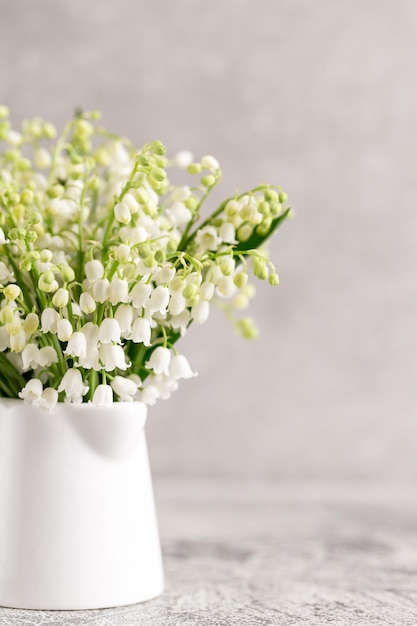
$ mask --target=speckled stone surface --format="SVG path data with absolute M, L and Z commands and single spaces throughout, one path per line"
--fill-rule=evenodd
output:
M 415 626 L 417 622 L 417 507 L 413 489 L 364 487 L 340 485 L 324 486 L 186 482 L 164 480 L 156 485 L 158 509 L 165 557 L 166 591 L 160 598 L 143 604 L 100 611 L 66 612 L 47 612 L 0 609 L 0 626 L 238 626 L 341 625 Z

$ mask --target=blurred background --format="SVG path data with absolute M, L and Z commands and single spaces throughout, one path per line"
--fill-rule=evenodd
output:
M 266 181 L 281 185 L 287 192 L 297 217 L 283 226 L 270 249 L 282 280 L 278 289 L 258 283 L 258 297 L 250 309 L 262 331 L 259 339 L 249 344 L 236 337 L 220 312 L 213 312 L 205 327 L 193 327 L 181 345 L 200 377 L 184 382 L 169 402 L 162 402 L 151 410 L 147 429 L 154 473 L 158 476 L 261 478 L 287 480 L 338 480 L 398 482 L 417 481 L 417 284 L 417 154 L 417 4 L 412 0 L 315 0 L 223 0 L 199 1 L 88 0 L 2 0 L 0 28 L 0 101 L 10 106 L 14 122 L 39 115 L 61 127 L 77 107 L 101 110 L 105 126 L 142 144 L 159 137 L 172 153 L 187 147 L 198 157 L 212 153 L 221 163 L 224 177 L 219 198 Z

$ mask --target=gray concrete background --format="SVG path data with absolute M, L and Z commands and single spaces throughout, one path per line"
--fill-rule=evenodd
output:
M 148 429 L 154 471 L 158 474 L 366 480 L 409 481 L 417 480 L 416 275 L 417 249 L 416 175 L 417 115 L 417 4 L 412 0 L 352 0 L 348 2 L 325 0 L 229 0 L 116 1 L 4 0 L 0 3 L 0 100 L 12 107 L 14 120 L 39 115 L 61 125 L 78 105 L 102 110 L 105 125 L 142 143 L 160 137 L 172 152 L 187 147 L 198 155 L 213 153 L 223 166 L 222 197 L 265 180 L 285 187 L 298 216 L 282 230 L 271 247 L 283 282 L 277 290 L 262 285 L 252 311 L 263 330 L 259 341 L 247 345 L 234 336 L 222 316 L 214 313 L 205 327 L 192 328 L 182 347 L 201 376 L 185 383 L 169 402 L 160 404 L 151 412 Z

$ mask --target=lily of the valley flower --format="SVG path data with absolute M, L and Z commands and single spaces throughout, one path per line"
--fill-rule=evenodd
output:
M 138 389 L 141 383 L 140 379 L 137 377 L 129 377 L 125 378 L 121 376 L 115 376 L 111 382 L 111 386 L 113 390 L 122 402 L 132 402 L 138 391 Z
M 177 354 L 179 355 L 175 355 L 171 358 L 170 369 L 170 373 L 173 378 L 178 379 L 186 379 L 191 378 L 197 375 L 197 373 L 193 372 L 187 358 L 183 355 Z
M 82 332 L 76 331 L 70 338 L 68 342 L 66 350 L 64 352 L 67 356 L 83 358 L 86 358 L 87 354 L 87 341 L 85 336 Z
M 89 386 L 83 382 L 82 376 L 79 370 L 71 367 L 64 375 L 58 388 L 58 392 L 65 392 L 65 401 L 72 403 L 80 403 L 83 401 L 83 397 L 88 393 Z
M 132 325 L 132 329 L 130 335 L 130 339 L 135 343 L 142 343 L 146 346 L 151 346 L 151 329 L 149 320 L 145 318 L 137 318 Z
M 111 386 L 104 384 L 99 384 L 95 390 L 92 400 L 92 404 L 98 407 L 110 406 L 113 402 L 113 392 Z
M 171 353 L 170 349 L 160 346 L 158 346 L 152 353 L 149 360 L 145 364 L 148 369 L 152 370 L 156 374 L 164 374 L 169 375 L 169 369 L 171 358 Z
M 116 369 L 124 371 L 129 367 L 129 363 L 126 362 L 126 358 L 125 353 L 123 349 L 120 345 L 116 345 L 111 343 L 105 343 L 100 346 L 99 351 L 99 357 L 105 371 L 109 371 L 110 372 Z
M 119 343 L 121 338 L 121 329 L 119 324 L 116 319 L 106 318 L 108 319 L 104 319 L 100 326 L 99 333 L 99 339 L 102 344 L 106 344 L 112 342 Z
M 19 394 L 19 397 L 23 399 L 25 403 L 35 407 L 39 407 L 47 409 L 52 412 L 56 405 L 58 400 L 58 393 L 54 388 L 49 387 L 44 390 L 41 380 L 37 379 L 31 379 L 25 386 Z
M 20 395 L 27 403 L 51 409 L 57 400 L 106 406 L 115 400 L 125 402 L 141 400 L 152 406 L 158 398 L 167 399 L 178 385 L 178 381 L 195 375 L 185 356 L 176 353 L 174 345 L 193 321 L 202 324 L 208 319 L 211 302 L 223 308 L 238 332 L 247 338 L 257 334 L 248 319 L 239 315 L 249 302 L 248 268 L 252 268 L 255 277 L 275 285 L 280 281 L 265 249 L 256 250 L 289 213 L 285 206 L 287 198 L 280 188 L 263 185 L 224 201 L 205 218 L 202 204 L 212 187 L 222 178 L 219 163 L 211 154 L 194 161 L 191 153 L 184 151 L 169 159 L 161 142 L 148 143 L 138 152 L 130 142 L 95 125 L 96 113 L 83 113 L 70 123 L 58 140 L 52 127 L 38 119 L 24 122 L 22 133 L 10 128 L 7 107 L 0 107 L 1 122 L 6 129 L 3 149 L 0 145 L 0 179 L 2 210 L 0 233 L 0 353 L 6 367 L 0 369 L 1 389 L 12 397 Z M 177 187 L 167 170 L 173 166 L 184 168 L 193 179 Z

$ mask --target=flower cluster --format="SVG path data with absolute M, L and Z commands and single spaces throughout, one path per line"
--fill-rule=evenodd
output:
M 290 214 L 285 193 L 280 188 L 262 185 L 248 192 L 234 194 L 204 219 L 202 205 L 222 176 L 217 159 L 207 155 L 196 163 L 186 150 L 169 159 L 163 144 L 157 140 L 138 150 L 126 139 L 110 133 L 100 126 L 98 113 L 77 114 L 58 137 L 54 127 L 38 118 L 23 122 L 20 133 L 10 127 L 7 107 L 0 107 L 0 141 L 4 147 L 0 153 L 0 395 L 23 398 L 25 402 L 52 410 L 58 401 L 77 403 L 90 402 L 98 406 L 139 400 L 151 405 L 159 398 L 168 398 L 181 379 L 195 376 L 185 356 L 178 353 L 175 344 L 192 322 L 205 323 L 213 302 L 223 307 L 237 329 L 246 339 L 257 335 L 252 319 L 236 314 L 247 307 L 255 289 L 248 281 L 249 267 L 257 278 L 278 285 L 278 276 L 262 244 Z M 192 184 L 175 186 L 168 180 L 168 168 L 180 169 Z

